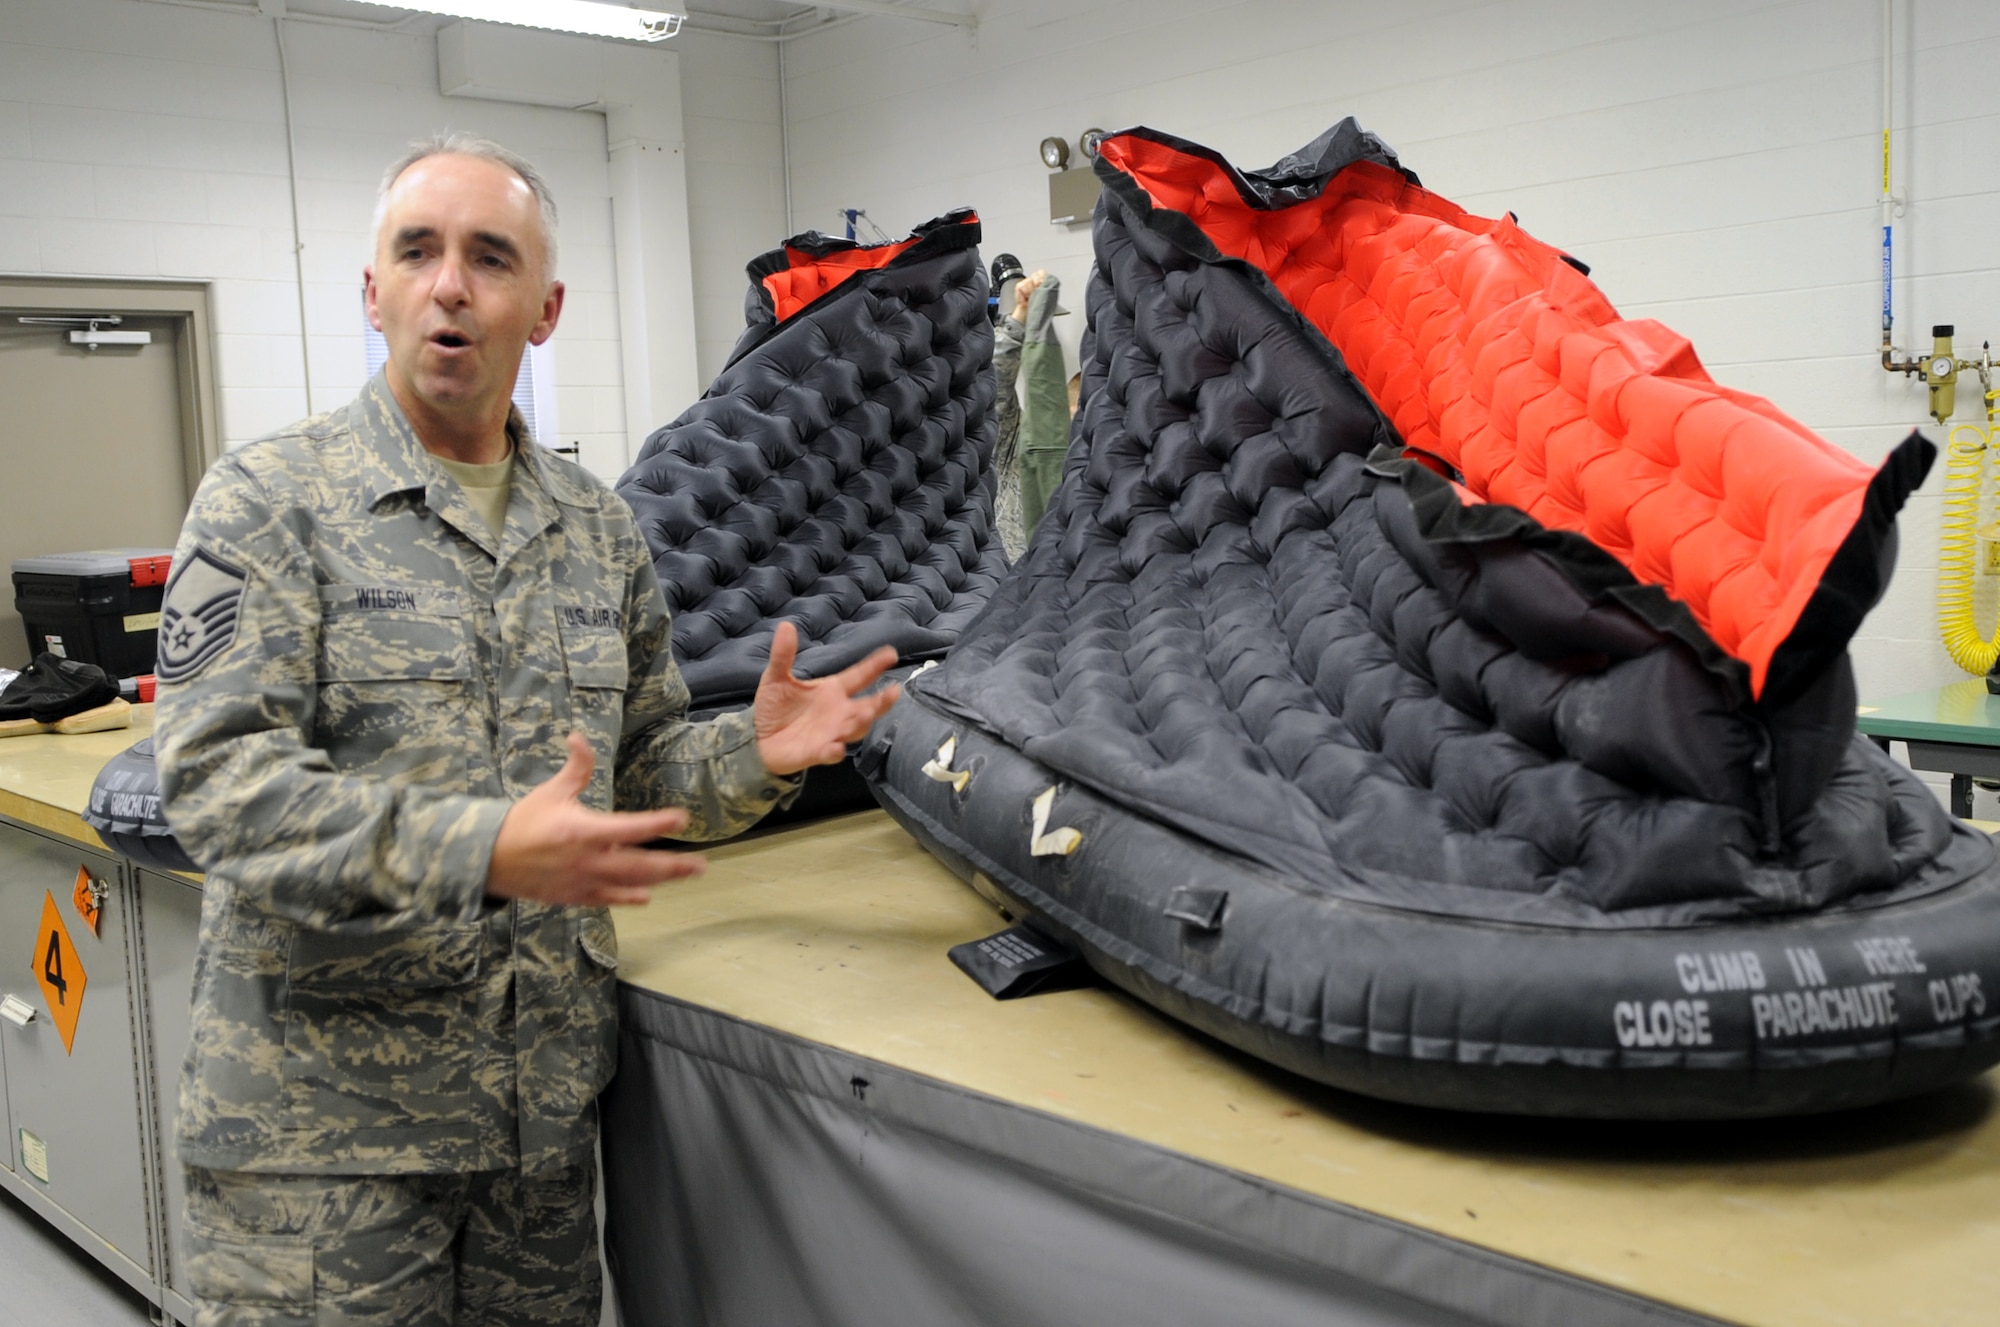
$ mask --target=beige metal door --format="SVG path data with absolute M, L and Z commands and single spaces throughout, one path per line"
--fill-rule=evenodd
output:
M 125 316 L 119 329 L 150 331 L 151 345 L 89 348 L 70 344 L 64 328 L 21 325 L 18 316 L 49 316 L 55 310 L 0 305 L 0 666 L 19 668 L 29 658 L 26 634 L 14 606 L 10 568 L 17 557 L 105 548 L 173 545 L 190 498 L 178 338 L 187 324 L 174 317 Z

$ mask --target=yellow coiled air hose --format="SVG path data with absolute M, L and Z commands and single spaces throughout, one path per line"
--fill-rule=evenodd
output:
M 1993 444 L 1991 423 L 1985 427 L 1962 425 L 1952 428 L 1947 445 L 1940 538 L 1937 603 L 1939 627 L 1943 644 L 1956 665 L 1973 676 L 1986 676 L 2000 658 L 2000 629 L 1990 638 L 1982 635 L 1974 618 L 1975 559 L 1980 541 L 1978 525 L 1986 453 Z M 1988 403 L 1990 419 L 1995 403 L 1990 393 Z

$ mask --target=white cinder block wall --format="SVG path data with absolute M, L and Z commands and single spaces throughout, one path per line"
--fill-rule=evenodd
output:
M 987 0 L 978 37 L 904 20 L 861 23 L 794 42 L 787 51 L 795 214 L 801 224 L 830 226 L 835 208 L 860 205 L 894 233 L 960 203 L 980 207 L 988 253 L 1006 249 L 1063 277 L 1078 310 L 1090 260 L 1088 227 L 1051 227 L 1038 140 L 1142 123 L 1215 147 L 1244 167 L 1264 167 L 1348 113 L 1389 142 L 1429 186 L 1481 214 L 1515 211 L 1529 231 L 1581 257 L 1626 317 L 1655 317 L 1689 336 L 1719 381 L 1765 395 L 1835 443 L 1872 462 L 1926 417 L 1924 388 L 1877 367 L 1883 14 L 1880 0 L 1686 0 L 1672 5 L 1600 0 L 1405 0 L 1401 3 L 1150 0 Z M 1933 322 L 1955 322 L 1964 348 L 2000 334 L 2000 119 L 2000 7 L 1896 4 L 1899 188 L 1911 201 L 1898 229 L 1898 339 L 1927 350 Z M 1933 632 L 1938 473 L 1905 516 L 1899 577 L 1853 646 L 1862 695 L 1885 695 L 1957 679 Z M 1976 383 L 1960 389 L 1960 421 L 1979 419 Z M 1081 314 L 1066 329 L 1073 358 Z
M 216 366 L 224 442 L 235 446 L 307 413 L 277 44 L 271 19 L 128 0 L 0 0 L 0 274 L 199 279 L 213 283 Z M 443 126 L 482 132 L 526 154 L 549 176 L 562 212 L 561 259 L 568 303 L 553 343 L 560 434 L 598 474 L 616 478 L 628 459 L 604 115 L 439 95 L 434 20 L 418 18 L 401 29 L 369 30 L 287 21 L 314 408 L 325 409 L 351 398 L 364 377 L 360 273 L 370 256 L 368 230 L 381 170 L 411 137 Z M 711 338 L 725 351 L 741 321 L 742 262 L 782 232 L 774 48 L 691 33 L 676 41 L 700 100 L 686 115 L 697 294 L 728 310 Z
M 674 40 L 682 44 L 681 77 L 688 155 L 689 224 L 696 308 L 698 376 L 704 387 L 720 370 L 744 327 L 745 265 L 786 238 L 776 45 L 687 31 Z

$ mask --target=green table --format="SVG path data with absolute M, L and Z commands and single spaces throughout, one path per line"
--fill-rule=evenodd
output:
M 1887 750 L 1890 740 L 1903 740 L 1908 746 L 1911 768 L 1951 774 L 1950 810 L 1961 819 L 1971 818 L 1973 777 L 2000 779 L 2000 697 L 1988 693 L 1983 677 L 1967 680 L 1858 707 L 1857 728 Z

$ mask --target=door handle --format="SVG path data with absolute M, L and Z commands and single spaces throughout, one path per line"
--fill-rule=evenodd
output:
M 24 1028 L 34 1022 L 38 1015 L 38 1011 L 33 1005 L 13 994 L 7 994 L 0 1002 L 0 1017 L 18 1027 Z

